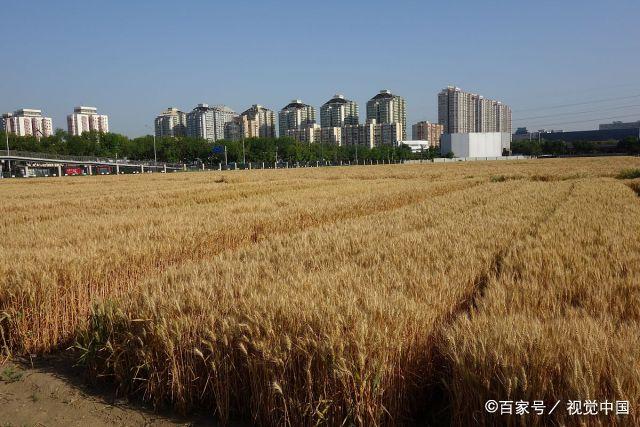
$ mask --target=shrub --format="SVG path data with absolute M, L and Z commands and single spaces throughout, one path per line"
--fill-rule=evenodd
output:
M 631 169 L 625 169 L 620 172 L 616 177 L 616 178 L 621 179 L 631 179 L 640 178 L 640 168 L 633 168 Z

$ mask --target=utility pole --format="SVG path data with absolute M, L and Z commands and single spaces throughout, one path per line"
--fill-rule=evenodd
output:
M 155 131 L 153 135 L 153 139 L 154 157 L 154 164 L 157 164 L 157 157 L 156 144 L 156 140 Z
M 243 157 L 243 168 L 245 164 L 246 165 L 245 145 L 244 137 L 244 133 L 242 130 L 242 139 Z
M 11 176 L 11 163 L 9 157 L 10 155 L 9 140 L 8 119 L 9 118 L 5 118 L 4 121 L 4 130 L 6 138 L 6 142 L 7 160 L 7 164 L 9 175 L 10 178 Z
M 356 141 L 355 148 L 355 154 L 356 166 L 358 163 L 358 145 L 359 145 Z
M 156 142 L 155 130 L 154 128 L 153 135 L 153 140 L 154 158 L 154 163 L 157 163 L 157 159 Z M 151 128 L 147 125 L 144 126 L 149 129 Z
M 227 146 L 225 145 L 224 144 L 224 148 L 225 162 L 225 166 L 228 166 L 227 149 Z

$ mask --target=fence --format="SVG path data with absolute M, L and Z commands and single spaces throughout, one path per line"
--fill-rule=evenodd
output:
M 241 163 L 231 162 L 227 164 L 219 164 L 212 169 L 225 170 L 241 170 L 264 169 L 279 169 L 302 168 L 341 166 L 372 165 L 395 164 L 400 164 L 407 161 L 401 160 L 382 160 L 364 159 L 366 160 L 352 161 L 318 161 L 296 162 L 279 161 L 277 162 L 253 162 Z M 195 169 L 191 165 L 188 169 Z
M 535 158 L 532 156 L 500 156 L 498 157 L 473 157 L 451 158 L 434 158 L 431 162 L 438 163 L 465 162 L 474 161 L 496 161 L 519 160 L 523 160 Z

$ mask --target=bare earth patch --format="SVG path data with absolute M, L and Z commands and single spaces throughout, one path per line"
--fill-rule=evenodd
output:
M 180 418 L 172 415 L 155 413 L 152 409 L 124 399 L 118 399 L 110 388 L 88 386 L 78 370 L 69 366 L 69 361 L 58 358 L 47 358 L 31 366 L 27 364 L 7 363 L 0 367 L 0 427 L 19 426 L 84 426 L 208 426 L 217 424 L 211 417 L 195 416 Z

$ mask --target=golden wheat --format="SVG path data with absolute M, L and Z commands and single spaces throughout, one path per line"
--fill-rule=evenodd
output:
M 637 347 L 640 201 L 630 185 L 613 178 L 621 170 L 640 166 L 637 157 L 425 165 L 79 178 L 2 182 L 0 226 L 5 239 L 1 248 L 0 326 L 8 349 L 16 353 L 56 351 L 78 342 L 82 359 L 95 375 L 108 375 L 123 391 L 138 394 L 160 406 L 169 404 L 182 411 L 206 407 L 224 421 L 239 416 L 268 425 L 333 424 L 404 424 L 441 411 L 443 392 L 453 408 L 451 421 L 462 425 L 481 418 L 487 425 L 505 421 L 482 412 L 485 399 L 627 398 L 636 406 L 640 395 Z M 530 418 L 527 423 L 547 423 L 548 419 Z M 564 423 L 586 422 L 557 416 Z

